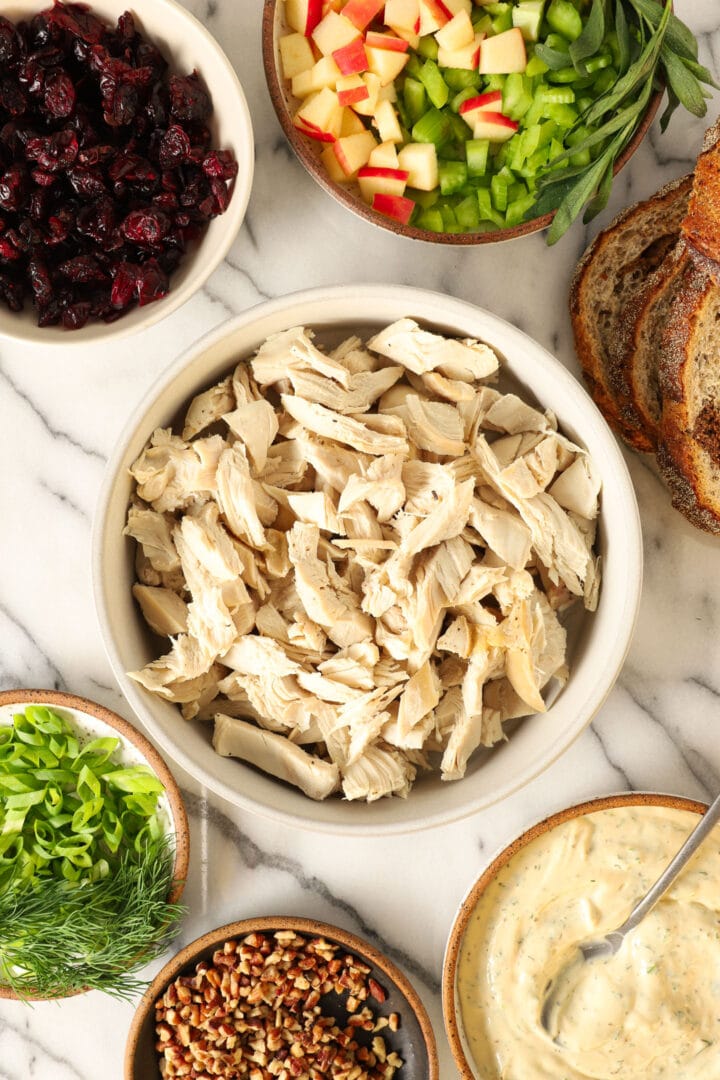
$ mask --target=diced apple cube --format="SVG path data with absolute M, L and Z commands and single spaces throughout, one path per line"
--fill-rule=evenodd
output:
M 413 49 L 417 49 L 420 39 L 419 33 L 412 31 L 393 25 L 389 25 L 389 28 L 400 37 L 408 43 L 409 48 Z
M 538 41 L 544 10 L 545 0 L 522 0 L 519 4 L 512 9 L 513 26 L 520 29 L 525 41 L 534 42 Z
M 438 165 L 436 149 L 434 143 L 409 143 L 398 152 L 398 166 L 409 173 L 408 180 L 409 186 L 424 191 L 433 191 L 438 185 Z
M 469 16 L 464 10 L 454 16 L 446 25 L 436 32 L 435 37 L 439 47 L 444 50 L 454 52 L 473 44 L 475 39 L 475 32 Z
M 397 101 L 398 97 L 395 84 L 394 82 L 382 87 L 381 88 L 378 95 L 378 103 L 385 101 L 389 101 L 392 105 Z
M 482 111 L 477 114 L 474 125 L 473 132 L 474 139 L 482 139 L 494 142 L 504 142 L 511 138 L 518 130 L 519 124 L 499 112 L 489 111 Z
M 484 39 L 481 45 L 479 65 L 480 74 L 500 74 L 521 73 L 525 71 L 527 64 L 527 55 L 522 32 L 517 26 L 511 29 Z
M 437 62 L 442 67 L 448 67 L 466 70 L 476 70 L 480 61 L 481 51 L 481 44 L 484 38 L 484 34 L 475 34 L 472 43 L 458 50 L 448 50 L 439 47 Z
M 384 23 L 396 30 L 401 29 L 414 33 L 418 33 L 419 29 L 420 10 L 418 0 L 385 0 Z
M 366 46 L 381 49 L 386 49 L 403 53 L 408 51 L 408 42 L 402 38 L 393 34 L 367 31 L 365 41 Z
M 381 142 L 402 143 L 403 137 L 396 111 L 393 106 L 389 101 L 383 101 L 378 104 L 374 115 L 373 122 L 378 131 Z
M 394 196 L 403 196 L 406 188 L 408 177 L 407 171 L 388 167 L 374 167 L 369 165 L 361 168 L 358 173 L 358 179 L 361 195 L 365 202 L 372 204 L 376 194 L 381 193 Z
M 325 88 L 306 100 L 296 113 L 294 119 L 295 124 L 300 127 L 310 129 L 305 132 L 315 138 L 320 136 L 310 134 L 314 131 L 327 138 L 319 141 L 327 141 L 338 138 L 341 130 L 343 115 L 343 110 L 339 104 L 337 94 L 329 88 Z
M 334 150 L 334 143 L 325 148 L 319 156 L 331 180 L 337 183 L 347 183 L 349 178 L 345 174 L 340 165 Z
M 322 17 L 323 7 L 322 0 L 285 0 L 285 15 L 288 26 L 307 37 L 310 36 Z
M 408 53 L 385 49 L 379 49 L 366 46 L 369 71 L 379 77 L 381 86 L 391 84 L 404 68 L 410 58 Z
M 361 31 L 365 29 L 380 13 L 385 5 L 385 0 L 349 0 L 343 9 L 343 15 L 348 19 Z
M 280 38 L 279 45 L 283 71 L 285 78 L 289 80 L 299 74 L 312 68 L 315 62 L 315 57 L 308 39 L 300 33 L 291 33 Z
M 468 99 L 462 103 L 459 109 L 459 114 L 467 123 L 471 129 L 474 129 L 475 123 L 479 114 L 484 111 L 501 111 L 502 105 L 502 91 L 498 90 L 489 92 Z
M 468 15 L 472 13 L 473 5 L 472 0 L 443 0 L 444 3 L 453 16 L 462 11 L 465 11 Z M 485 0 L 485 2 L 492 2 L 492 0 Z
M 309 71 L 302 72 L 292 79 L 292 94 L 298 98 L 304 98 L 325 88 L 333 88 L 341 74 L 332 57 L 321 57 Z
M 365 116 L 372 116 L 376 109 L 381 88 L 380 78 L 375 74 L 371 72 L 367 72 L 362 77 L 368 87 L 369 95 L 367 100 L 360 101 L 352 107 L 359 114 Z
M 371 132 L 365 130 L 361 133 L 339 138 L 332 146 L 340 166 L 347 177 L 352 177 L 368 162 L 370 155 L 377 144 Z
M 344 138 L 350 135 L 360 134 L 367 130 L 362 120 L 353 109 L 352 107 L 347 107 L 343 109 L 343 113 L 340 136 Z
M 342 74 L 347 75 L 360 74 L 368 69 L 368 62 L 363 39 L 361 35 L 345 46 L 335 51 L 332 56 Z
M 421 37 L 435 32 L 440 29 L 450 21 L 453 13 L 449 11 L 443 0 L 419 0 L 420 16 L 420 20 L 419 33 Z
M 397 221 L 404 225 L 408 224 L 416 204 L 411 199 L 400 196 L 389 195 L 379 191 L 374 197 L 372 207 L 376 211 Z
M 315 29 L 312 34 L 312 39 L 316 46 L 324 56 L 328 56 L 347 45 L 359 36 L 359 30 L 343 15 L 333 11 L 329 11 Z
M 399 168 L 399 162 L 397 150 L 395 144 L 391 142 L 384 142 L 373 149 L 367 165 L 380 168 Z
M 351 75 L 349 76 L 342 76 L 337 80 L 336 87 L 339 102 L 341 106 L 349 106 L 369 98 L 369 93 L 367 85 L 359 75 Z

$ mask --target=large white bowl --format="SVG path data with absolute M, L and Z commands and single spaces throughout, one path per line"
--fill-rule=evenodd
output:
M 326 831 L 369 835 L 416 830 L 450 822 L 496 803 L 533 779 L 573 742 L 603 703 L 623 664 L 635 624 L 641 591 L 642 551 L 638 510 L 630 478 L 614 437 L 585 391 L 560 363 L 526 335 L 490 313 L 439 294 L 400 286 L 354 285 L 308 291 L 261 304 L 202 338 L 160 378 L 128 425 L 111 460 L 97 510 L 93 554 L 95 599 L 108 655 L 123 692 L 153 737 L 186 769 L 235 805 L 289 823 Z M 220 379 L 241 357 L 248 357 L 271 334 L 302 323 L 335 340 L 352 331 L 364 336 L 405 315 L 445 333 L 484 340 L 504 357 L 503 370 L 520 384 L 520 393 L 557 413 L 562 430 L 589 450 L 600 472 L 603 486 L 599 539 L 603 562 L 603 578 L 598 611 L 575 621 L 570 632 L 571 679 L 546 713 L 522 722 L 506 743 L 472 758 L 464 780 L 446 784 L 433 774 L 418 781 L 407 799 L 382 800 L 370 805 L 332 799 L 320 804 L 237 761 L 216 756 L 210 743 L 210 726 L 183 721 L 177 707 L 151 696 L 125 675 L 158 656 L 158 640 L 148 633 L 132 598 L 134 544 L 122 535 L 132 487 L 128 469 L 156 427 L 174 423 L 193 395 Z
M 59 327 L 37 327 L 35 309 L 27 301 L 23 313 L 12 313 L 0 302 L 0 337 L 46 345 L 93 345 L 143 330 L 175 311 L 201 287 L 227 254 L 242 224 L 251 192 L 254 168 L 254 142 L 250 114 L 243 90 L 233 67 L 216 41 L 202 23 L 174 0 L 90 0 L 91 12 L 114 24 L 125 11 L 131 10 L 139 28 L 163 53 L 173 71 L 184 75 L 197 69 L 213 99 L 213 115 L 209 123 L 215 147 L 231 148 L 239 167 L 228 209 L 209 223 L 200 241 L 187 254 L 171 278 L 170 291 L 166 297 L 141 308 L 136 307 L 113 323 L 91 322 L 79 331 L 69 331 Z M 31 17 L 51 5 L 51 0 L 6 0 L 0 7 L 2 15 L 14 22 Z

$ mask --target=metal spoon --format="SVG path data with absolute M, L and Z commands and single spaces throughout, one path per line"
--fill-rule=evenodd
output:
M 557 999 L 558 988 L 568 968 L 579 961 L 583 963 L 591 960 L 614 955 L 618 952 L 626 936 L 635 929 L 666 892 L 713 828 L 720 819 L 720 794 L 713 802 L 667 867 L 645 895 L 636 905 L 621 926 L 599 939 L 586 942 L 578 946 L 578 956 L 563 968 L 548 986 L 541 1013 L 541 1025 L 552 1036 L 552 1019 Z

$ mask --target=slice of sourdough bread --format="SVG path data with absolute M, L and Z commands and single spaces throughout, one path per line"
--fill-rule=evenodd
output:
M 720 533 L 720 287 L 703 266 L 690 262 L 683 272 L 680 286 L 669 307 L 659 362 L 659 379 L 663 405 L 659 429 L 657 459 L 672 495 L 673 504 L 696 526 L 709 532 Z
M 609 382 L 618 400 L 621 415 L 632 435 L 629 440 L 634 448 L 643 451 L 655 450 L 662 407 L 658 375 L 658 359 L 669 308 L 680 286 L 689 257 L 686 245 L 680 240 L 626 304 L 618 319 L 618 336 L 610 351 Z
M 686 210 L 693 177 L 687 176 L 669 184 L 651 198 L 624 211 L 593 242 L 578 265 L 571 288 L 570 309 L 577 352 L 589 390 L 609 423 L 632 445 L 641 442 L 644 450 L 652 445 L 635 419 L 631 423 L 622 412 L 625 404 L 609 381 L 612 351 L 619 333 L 619 319 L 624 308 L 675 245 Z

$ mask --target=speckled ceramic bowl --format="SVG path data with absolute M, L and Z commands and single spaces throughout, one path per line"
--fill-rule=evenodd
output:
M 130 762 L 147 764 L 165 787 L 166 811 L 170 820 L 175 849 L 174 886 L 168 898 L 169 903 L 178 903 L 183 893 L 188 870 L 190 837 L 187 817 L 180 790 L 166 763 L 148 740 L 129 722 L 109 709 L 82 697 L 53 690 L 20 689 L 0 692 L 0 724 L 8 723 L 13 715 L 29 705 L 40 705 L 59 710 L 84 732 L 95 737 L 110 735 L 119 737 Z M 17 997 L 9 988 L 0 984 L 0 999 Z
M 420 997 L 406 978 L 391 961 L 367 942 L 339 928 L 309 919 L 283 916 L 271 916 L 244 920 L 226 925 L 203 935 L 180 952 L 161 970 L 143 997 L 133 1019 L 126 1044 L 124 1080 L 159 1080 L 160 1074 L 155 1042 L 155 1002 L 169 984 L 183 971 L 192 972 L 200 960 L 210 961 L 214 951 L 230 938 L 236 940 L 253 932 L 272 932 L 290 930 L 311 937 L 322 936 L 364 961 L 371 970 L 371 976 L 386 990 L 387 997 L 382 1006 L 373 1001 L 373 1010 L 378 1016 L 397 1012 L 400 1018 L 399 1030 L 392 1035 L 384 1028 L 383 1035 L 390 1049 L 397 1051 L 406 1064 L 400 1076 L 407 1074 L 409 1080 L 440 1080 L 435 1038 L 429 1018 Z
M 279 38 L 286 29 L 284 21 L 282 0 L 265 0 L 262 35 L 265 72 L 270 96 L 280 124 L 295 154 L 316 182 L 335 199 L 358 216 L 398 236 L 435 243 L 465 246 L 480 245 L 512 240 L 548 228 L 554 218 L 553 212 L 509 228 L 470 233 L 438 233 L 408 225 L 404 225 L 375 211 L 361 199 L 357 185 L 343 185 L 331 180 L 320 159 L 323 146 L 303 135 L 293 123 L 293 116 L 300 103 L 293 97 L 282 75 L 279 51 Z M 633 137 L 615 163 L 614 174 L 618 173 L 631 158 L 646 135 L 658 109 L 664 91 L 660 90 L 653 95 L 644 116 Z
M 143 307 L 138 306 L 113 323 L 91 322 L 80 330 L 71 332 L 59 327 L 38 328 L 34 311 L 29 303 L 21 314 L 10 312 L 4 304 L 0 304 L 0 336 L 44 346 L 99 347 L 105 342 L 147 329 L 176 310 L 198 291 L 227 254 L 242 224 L 251 192 L 254 167 L 254 142 L 250 112 L 236 72 L 220 46 L 203 24 L 175 0 L 91 0 L 90 5 L 94 13 L 112 23 L 127 10 L 131 10 L 143 32 L 160 47 L 174 70 L 185 73 L 198 69 L 212 97 L 214 112 L 209 124 L 216 146 L 231 149 L 238 163 L 239 169 L 227 211 L 210 222 L 196 245 L 183 260 L 171 280 L 171 287 L 166 297 Z M 3 0 L 2 15 L 14 21 L 28 18 L 51 5 L 51 0 Z
M 442 981 L 443 1012 L 446 1031 L 457 1067 L 462 1080 L 478 1080 L 478 1075 L 464 1034 L 457 993 L 458 967 L 463 939 L 471 917 L 486 890 L 498 874 L 518 852 L 538 837 L 574 818 L 593 812 L 628 806 L 650 806 L 689 811 L 701 815 L 708 809 L 706 804 L 678 796 L 654 793 L 629 793 L 600 797 L 565 809 L 532 826 L 499 853 L 472 886 L 461 903 L 451 931 L 446 949 Z
M 614 436 L 581 385 L 557 360 L 519 330 L 485 310 L 438 293 L 392 285 L 351 285 L 317 289 L 265 302 L 211 332 L 171 366 L 145 397 L 118 442 L 106 475 L 95 518 L 93 566 L 96 605 L 109 658 L 124 694 L 153 737 L 188 771 L 234 805 L 290 824 L 349 835 L 401 833 L 445 824 L 492 805 L 532 780 L 570 745 L 604 702 L 622 666 L 634 629 L 642 584 L 642 545 L 638 511 L 631 480 Z M 148 630 L 132 596 L 135 546 L 123 533 L 133 482 L 128 470 L 156 428 L 175 423 L 192 397 L 231 371 L 240 357 L 249 357 L 269 335 L 303 324 L 316 330 L 320 342 L 336 343 L 353 333 L 366 337 L 402 317 L 413 317 L 435 332 L 485 341 L 503 357 L 501 385 L 554 412 L 563 431 L 591 453 L 603 484 L 598 543 L 604 567 L 598 611 L 586 616 L 580 613 L 567 627 L 571 678 L 546 711 L 514 726 L 507 742 L 472 756 L 464 780 L 445 784 L 436 771 L 419 779 L 406 799 L 382 799 L 370 804 L 330 798 L 321 803 L 239 761 L 217 755 L 211 745 L 211 724 L 184 721 L 177 706 L 150 694 L 126 675 L 157 658 L 164 644 Z

